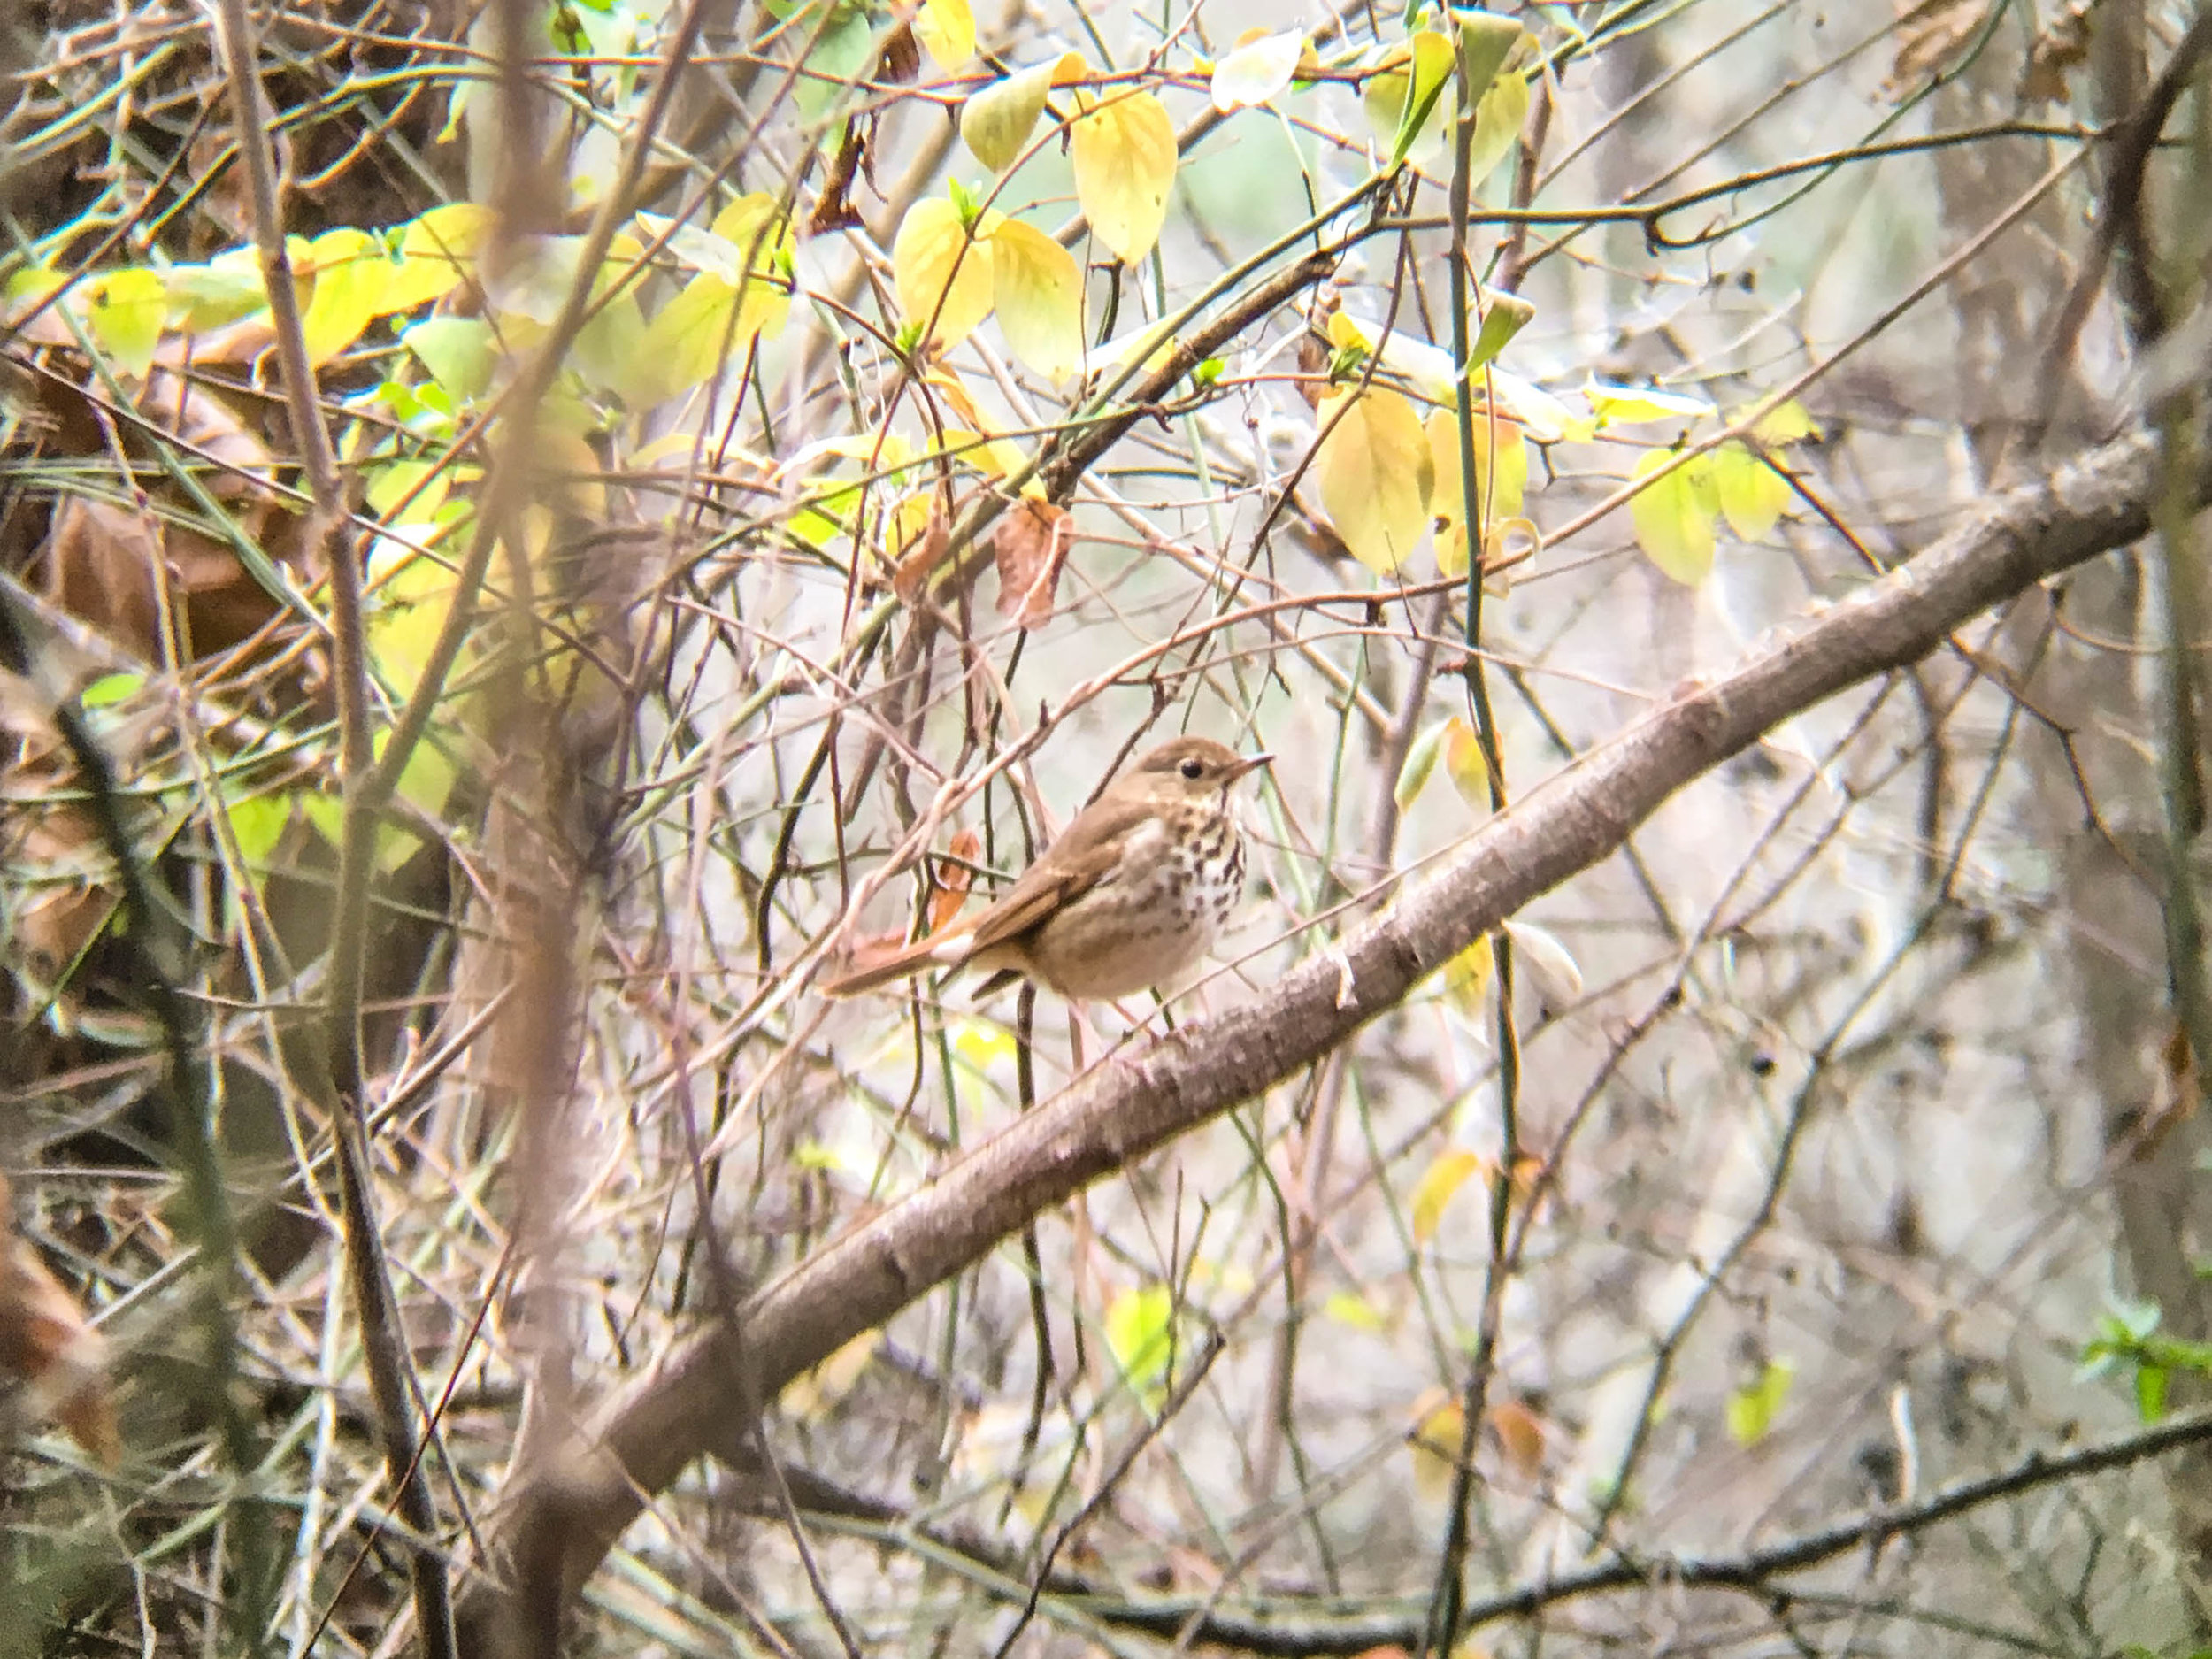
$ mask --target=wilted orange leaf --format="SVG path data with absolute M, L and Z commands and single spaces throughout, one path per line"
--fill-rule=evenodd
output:
M 1492 1405 L 1487 1412 L 1489 1426 L 1496 1435 L 1508 1468 L 1524 1479 L 1532 1479 L 1540 1472 L 1545 1446 L 1545 1431 L 1542 1420 L 1525 1405 L 1517 1400 L 1503 1399 Z
M 994 534 L 994 548 L 1000 582 L 997 607 L 1001 614 L 1025 629 L 1041 626 L 1052 614 L 1059 573 L 1072 540 L 1073 521 L 1065 510 L 1049 503 L 1025 498 L 1015 503 L 1000 520 Z
M 949 546 L 949 524 L 942 510 L 933 502 L 926 526 L 894 566 L 893 591 L 902 603 L 911 604 L 923 594 L 931 575 L 942 562 Z
M 927 930 L 933 933 L 948 926 L 959 913 L 966 902 L 972 885 L 973 864 L 979 858 L 981 850 L 980 836 L 972 828 L 957 832 L 949 844 L 946 856 L 936 864 L 935 890 L 931 898 Z

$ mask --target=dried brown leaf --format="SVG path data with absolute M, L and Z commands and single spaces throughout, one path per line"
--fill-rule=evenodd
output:
M 30 1243 L 14 1233 L 12 1225 L 0 1242 L 0 1374 L 25 1386 L 35 1409 L 53 1417 L 90 1455 L 111 1467 L 120 1458 L 120 1442 L 106 1382 L 106 1343 L 64 1286 L 58 1281 Z M 0 1180 L 0 1208 L 7 1202 L 5 1180 Z
M 1488 1423 L 1497 1440 L 1507 1467 L 1517 1476 L 1532 1479 L 1540 1473 L 1545 1447 L 1545 1428 L 1542 1419 L 1520 1401 L 1500 1400 L 1489 1407 Z
M 932 933 L 948 926 L 962 911 L 972 887 L 973 864 L 981 856 L 981 837 L 972 829 L 962 829 L 953 836 L 945 856 L 938 861 L 935 872 L 935 889 L 931 899 L 927 928 Z
M 1068 511 L 1052 503 L 1024 498 L 1002 518 L 994 534 L 994 548 L 1000 582 L 997 607 L 1001 614 L 1025 629 L 1041 627 L 1053 613 L 1058 576 L 1073 537 L 1073 521 Z
M 2018 90 L 2024 103 L 2055 103 L 2068 98 L 2067 73 L 2087 60 L 2091 42 L 2091 14 L 2095 0 L 2076 0 L 2039 34 L 2032 46 Z
M 1942 72 L 1977 35 L 1995 0 L 1923 0 L 1900 15 L 1897 29 L 1897 46 L 1891 73 L 1882 89 L 1893 99 L 1911 92 L 1930 77 Z
M 949 523 L 941 504 L 933 504 L 924 532 L 894 567 L 893 590 L 903 603 L 913 604 L 925 592 L 929 578 L 944 560 L 949 543 Z

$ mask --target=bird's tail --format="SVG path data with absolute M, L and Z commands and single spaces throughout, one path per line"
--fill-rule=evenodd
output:
M 823 983 L 823 994 L 838 999 L 863 994 L 937 966 L 947 965 L 943 957 L 936 954 L 945 942 L 946 935 L 941 932 L 914 941 Z

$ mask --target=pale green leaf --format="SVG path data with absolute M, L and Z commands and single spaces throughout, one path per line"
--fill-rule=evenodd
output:
M 1468 178 L 1479 186 L 1514 149 L 1526 123 L 1533 98 L 1526 78 L 1517 71 L 1497 76 L 1477 104 L 1475 130 L 1470 150 Z
M 490 325 L 480 318 L 433 317 L 410 326 L 400 336 L 403 345 L 418 359 L 434 381 L 459 403 L 480 399 L 490 388 L 496 358 L 496 341 Z
M 1711 475 L 1720 509 L 1736 536 L 1745 542 L 1762 542 L 1774 529 L 1793 496 L 1787 480 L 1759 454 L 1740 443 L 1732 442 L 1721 446 L 1711 457 Z
M 1770 1358 L 1755 1380 L 1731 1392 L 1726 1403 L 1726 1423 L 1729 1434 L 1740 1446 L 1750 1447 L 1766 1437 L 1789 1393 L 1794 1374 L 1794 1363 L 1785 1357 Z
M 1210 81 L 1210 99 L 1216 110 L 1223 113 L 1264 104 L 1285 90 L 1292 81 L 1307 49 L 1307 37 L 1301 29 L 1262 35 L 1237 46 L 1217 62 Z
M 1462 82 L 1465 95 L 1480 100 L 1493 85 L 1508 58 L 1526 35 L 1524 27 L 1516 19 L 1478 8 L 1454 9 L 1449 14 L 1457 39 Z
M 1717 545 L 1715 521 L 1717 507 L 1708 466 L 1701 457 L 1680 466 L 1639 491 L 1630 502 L 1638 542 L 1649 559 L 1667 576 L 1686 586 L 1698 586 L 1710 572 Z M 1674 452 L 1654 450 L 1640 457 L 1633 471 L 1634 478 L 1646 479 L 1676 458 Z
M 1584 992 L 1584 979 L 1578 964 L 1562 941 L 1549 931 L 1531 923 L 1509 920 L 1504 929 L 1515 949 L 1517 964 L 1526 970 L 1547 1006 L 1553 1010 L 1564 1010 L 1578 1002 Z
M 1407 809 L 1418 796 L 1432 772 L 1448 728 L 1448 722 L 1438 721 L 1423 732 L 1409 749 L 1394 787 L 1394 801 L 1401 810 Z
M 85 284 L 85 325 L 93 341 L 119 370 L 135 376 L 144 374 L 150 366 L 167 312 L 168 303 L 162 276 L 150 269 L 134 268 L 109 273 Z
M 1479 331 L 1471 349 L 1470 368 L 1479 368 L 1492 362 L 1502 349 L 1535 316 L 1535 308 L 1530 302 L 1515 294 L 1501 292 L 1493 294 L 1484 312 Z
M 1141 1395 L 1153 1389 L 1164 1378 L 1172 1350 L 1173 1294 L 1167 1286 L 1156 1284 L 1119 1293 L 1109 1304 L 1102 1320 L 1108 1349 L 1122 1376 Z
M 1053 88 L 1083 77 L 1089 70 L 1081 55 L 1068 51 L 1058 58 L 1032 66 L 1000 81 L 967 100 L 960 112 L 960 135 L 972 154 L 993 173 L 1002 173 L 1015 165 L 1026 147 Z

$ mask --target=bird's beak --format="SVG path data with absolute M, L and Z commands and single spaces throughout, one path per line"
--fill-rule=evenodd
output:
M 1271 753 L 1263 752 L 1256 755 L 1240 757 L 1235 767 L 1229 774 L 1227 781 L 1233 783 L 1256 770 L 1270 764 L 1274 757 Z

